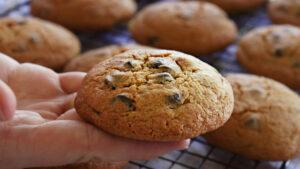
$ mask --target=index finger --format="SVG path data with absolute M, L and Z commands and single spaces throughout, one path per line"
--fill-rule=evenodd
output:
M 18 62 L 11 58 L 6 55 L 5 55 L 2 53 L 0 53 L 0 80 L 5 81 L 3 82 L 7 82 L 8 76 L 9 73 L 16 68 L 19 64 Z

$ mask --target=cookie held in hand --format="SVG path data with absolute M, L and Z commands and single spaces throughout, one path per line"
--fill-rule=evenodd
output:
M 194 137 L 199 135 L 216 129 L 223 125 L 230 117 L 233 107 L 233 94 L 230 84 L 214 68 L 192 56 L 178 52 L 166 50 L 130 50 L 113 57 L 95 66 L 86 76 L 75 100 L 75 107 L 78 113 L 81 117 L 105 131 L 112 134 L 133 139 L 149 141 L 176 141 Z
M 229 74 L 227 78 L 231 84 L 233 89 L 235 101 L 234 110 L 231 117 L 225 125 L 214 131 L 205 135 L 208 141 L 208 142 L 238 154 L 242 155 L 251 159 L 262 160 L 287 160 L 300 155 L 300 97 L 294 92 L 287 87 L 280 83 L 270 79 L 253 75 L 241 74 Z

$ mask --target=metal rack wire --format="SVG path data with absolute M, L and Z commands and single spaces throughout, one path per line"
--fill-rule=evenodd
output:
M 124 169 L 300 169 L 300 158 L 287 161 L 255 161 L 244 158 L 222 149 L 220 149 L 209 144 L 201 136 L 193 139 L 189 148 L 183 151 L 175 151 L 152 160 L 146 161 L 131 161 Z M 82 42 L 84 50 L 113 43 L 121 43 L 133 41 L 131 38 L 124 25 L 121 25 L 108 32 L 96 33 L 89 34 L 83 33 L 77 33 Z M 202 57 L 201 59 L 207 62 L 217 68 L 223 73 L 230 72 L 243 72 L 244 70 L 239 65 L 234 57 L 235 49 L 236 49 L 234 44 L 223 51 L 214 54 L 208 57 Z M 250 14 L 235 16 L 230 16 L 237 24 L 240 30 L 240 35 L 255 27 L 270 24 L 265 12 L 265 9 L 260 9 Z M 0 0 L 0 16 L 1 17 L 9 15 L 29 15 L 29 0 Z M 139 0 L 139 8 L 151 2 L 150 0 Z M 6 5 L 9 7 L 2 6 L 1 5 Z

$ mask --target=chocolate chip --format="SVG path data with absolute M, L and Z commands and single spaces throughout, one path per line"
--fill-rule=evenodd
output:
M 125 61 L 124 66 L 129 69 L 133 69 L 137 67 L 138 65 L 138 61 L 134 60 L 131 60 L 126 62 Z
M 288 12 L 288 7 L 286 6 L 281 5 L 277 7 L 278 10 L 284 12 Z
M 298 61 L 294 63 L 292 67 L 295 68 L 300 68 L 300 61 Z
M 29 36 L 29 40 L 30 42 L 35 44 L 39 42 L 40 42 L 40 38 L 38 34 L 34 33 L 30 33 Z
M 155 36 L 150 36 L 152 37 L 148 37 L 147 40 L 147 44 L 152 46 L 153 45 L 157 44 L 159 42 L 159 38 Z
M 126 105 L 128 107 L 128 111 L 133 111 L 136 109 L 135 105 L 135 101 L 129 97 L 129 95 L 125 93 L 123 93 L 116 95 L 116 96 L 114 100 L 115 101 L 119 101 Z
M 174 94 L 167 96 L 168 104 L 173 108 L 177 106 L 182 104 L 183 103 L 181 94 L 179 93 L 174 93 Z
M 162 72 L 164 73 L 159 73 L 153 74 L 148 76 L 149 79 L 155 82 L 161 83 L 164 84 L 164 83 L 174 81 L 174 79 L 171 74 L 170 74 L 166 72 Z
M 16 47 L 12 49 L 12 52 L 18 53 L 22 53 L 26 51 L 27 49 L 25 44 L 20 44 L 22 43 L 18 44 L 15 46 Z
M 116 87 L 113 82 L 113 77 L 110 75 L 109 75 L 105 77 L 105 84 L 109 86 L 114 90 L 116 89 Z
M 280 35 L 276 33 L 272 33 L 271 35 L 274 42 L 279 42 L 281 38 L 281 36 Z
M 300 9 L 298 9 L 295 14 L 295 16 L 300 17 Z
M 180 71 L 181 73 L 181 69 L 177 64 L 177 63 L 171 60 L 163 58 L 154 58 L 149 61 L 148 66 L 151 68 L 161 69 L 163 72 L 167 72 L 171 74 L 172 76 L 176 76 Z
M 261 126 L 260 125 L 259 120 L 257 115 L 250 115 L 246 120 L 244 123 L 245 127 L 253 130 L 260 130 Z
M 7 23 L 8 28 L 9 27 L 13 27 L 18 25 L 22 25 L 26 24 L 26 19 L 25 19 L 21 17 L 16 17 L 16 19 L 15 17 L 13 21 Z
M 113 90 L 117 88 L 118 87 L 122 86 L 126 86 L 128 83 L 129 78 L 128 75 L 127 76 L 125 72 L 123 72 L 116 70 L 117 71 L 113 71 L 109 76 L 108 74 L 105 78 L 105 84 L 111 87 Z
M 91 107 L 90 108 L 94 111 L 92 112 L 98 115 L 102 114 L 101 113 L 95 109 Z
M 163 65 L 165 61 L 164 60 L 166 59 L 160 58 L 156 58 L 151 60 L 150 61 L 148 64 L 149 67 L 152 68 L 157 68 L 155 69 L 159 68 L 159 66 Z
M 274 56 L 278 58 L 282 57 L 284 53 L 283 49 L 278 48 L 274 50 L 273 55 Z

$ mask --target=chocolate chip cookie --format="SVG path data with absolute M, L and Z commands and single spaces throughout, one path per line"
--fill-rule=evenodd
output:
M 237 30 L 235 24 L 229 20 L 225 12 L 215 5 L 207 2 L 194 1 L 174 2 L 163 2 L 155 3 L 146 7 L 137 14 L 130 22 L 129 29 L 135 40 L 140 43 L 165 49 L 172 49 L 189 53 L 196 55 L 208 54 L 222 49 L 234 41 L 237 35 Z
M 271 19 L 274 23 L 289 24 L 300 26 L 300 1 L 296 0 L 271 0 L 268 5 L 268 13 Z
M 57 70 L 61 69 L 71 58 L 77 55 L 80 51 L 80 45 L 79 41 L 76 36 L 69 31 L 62 27 L 58 25 L 49 22 L 34 18 L 13 17 L 5 17 L 0 19 L 0 52 L 4 53 L 18 61 L 22 63 L 27 62 L 38 64 Z
M 65 0 L 31 0 L 31 14 L 38 17 L 58 23 L 67 27 L 74 30 L 79 30 L 83 31 L 92 30 L 99 30 L 108 29 L 112 27 L 119 22 L 128 20 L 136 11 L 136 5 L 134 0 L 71 0 L 73 1 Z
M 130 50 L 110 58 L 94 67 L 86 76 L 75 100 L 75 108 L 80 116 L 105 131 L 112 134 L 128 138 L 151 141 L 175 141 L 193 137 L 216 129 L 225 123 L 230 116 L 233 108 L 233 94 L 230 84 L 212 67 L 190 55 L 174 51 L 164 50 L 152 50 Z
M 119 54 L 128 50 L 133 49 L 140 49 L 144 48 L 145 49 L 149 49 L 150 47 L 134 44 L 125 44 L 123 45 L 112 45 L 91 50 L 84 53 L 74 58 L 66 65 L 64 70 L 67 72 L 70 71 L 77 71 L 88 72 L 92 67 L 101 62 L 117 54 Z
M 213 3 L 217 5 L 223 9 L 227 12 L 232 13 L 243 12 L 252 10 L 262 5 L 267 1 L 265 0 L 205 0 L 212 3 Z
M 300 50 L 299 46 L 300 42 L 300 29 L 296 27 L 287 25 L 283 25 L 279 26 L 270 26 L 256 29 L 250 32 L 241 38 L 237 53 L 237 58 L 241 64 L 247 68 L 251 72 L 261 75 L 269 77 L 284 83 L 291 87 L 296 88 L 300 88 Z
M 300 97 L 294 92 L 284 85 L 280 83 L 270 79 L 253 75 L 241 74 L 231 74 L 227 76 L 227 78 L 231 84 L 233 89 L 235 101 L 234 110 L 231 117 L 225 125 L 218 129 L 206 135 L 208 142 L 233 152 L 247 157 L 251 159 L 262 160 L 287 160 L 299 155 L 300 155 Z

